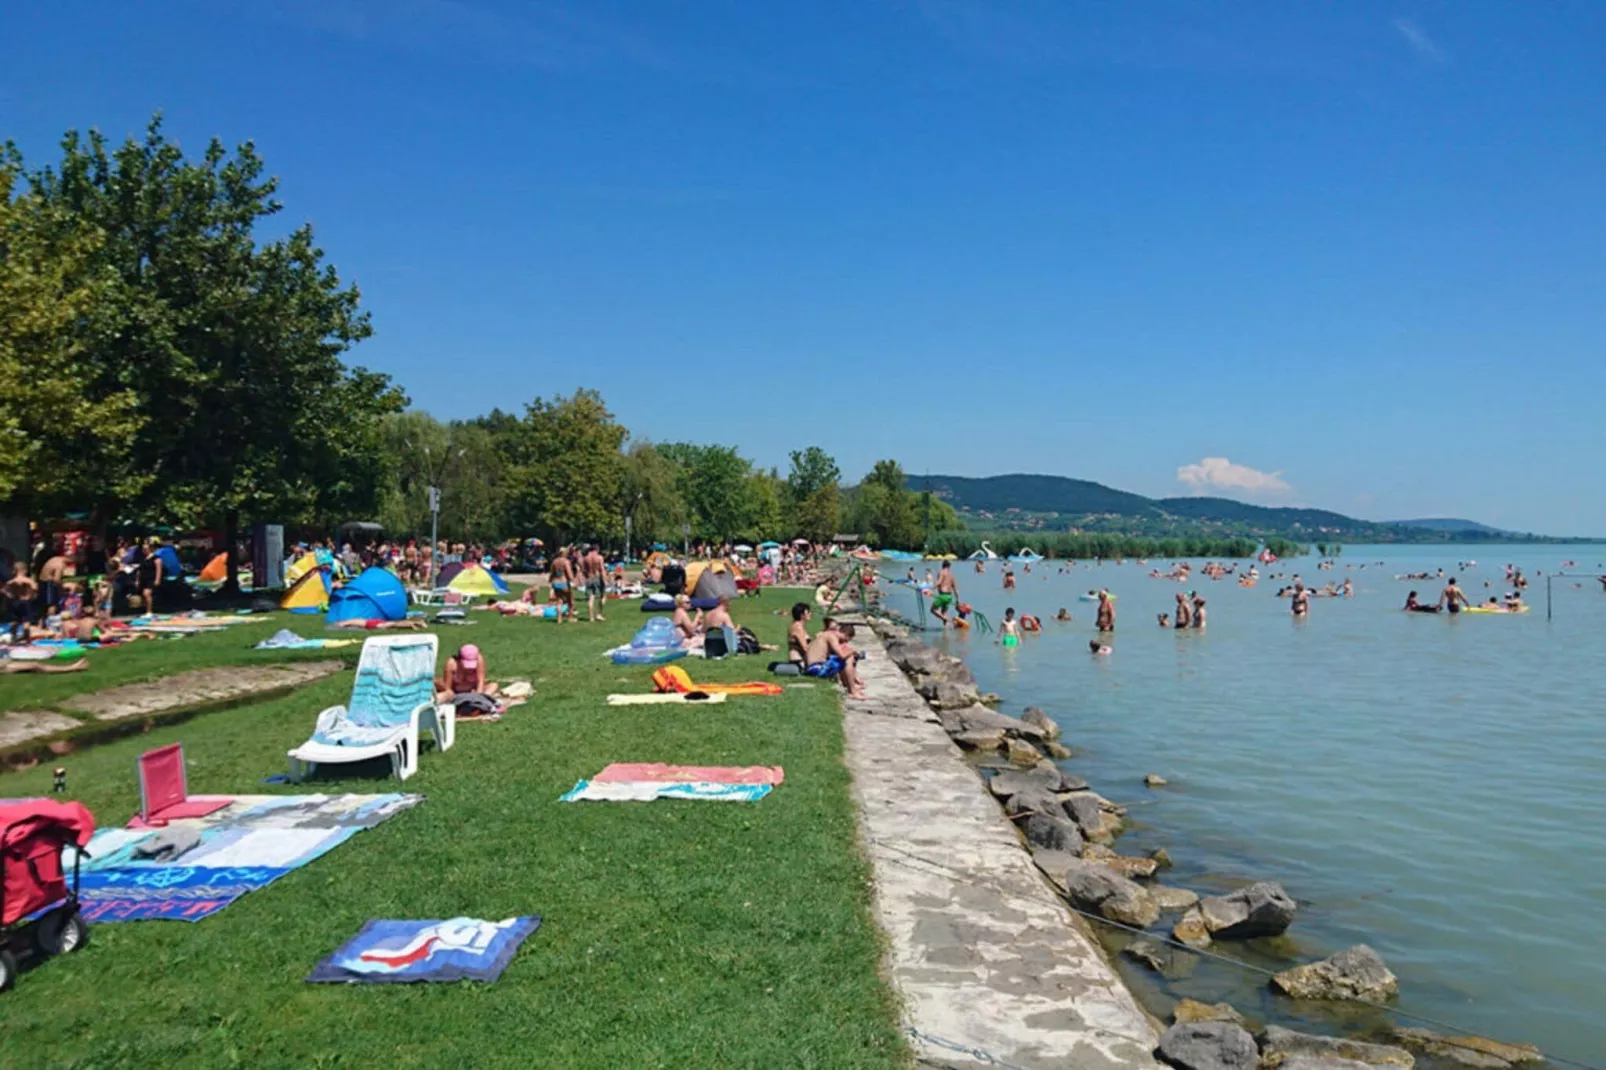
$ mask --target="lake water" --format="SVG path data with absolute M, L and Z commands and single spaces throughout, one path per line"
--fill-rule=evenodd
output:
M 1130 805 L 1130 830 L 1117 847 L 1127 855 L 1165 846 L 1177 864 L 1163 880 L 1207 892 L 1251 879 L 1277 879 L 1304 905 L 1287 942 L 1232 950 L 1273 968 L 1365 941 L 1381 953 L 1401 980 L 1399 1007 L 1504 1040 L 1535 1043 L 1552 1055 L 1599 1063 L 1606 1060 L 1606 665 L 1601 655 L 1606 594 L 1591 576 L 1554 581 L 1553 619 L 1546 620 L 1546 576 L 1575 559 L 1575 572 L 1606 572 L 1606 546 L 1346 546 L 1334 570 L 1318 572 L 1315 557 L 1264 565 L 1256 588 L 1195 576 L 1187 585 L 1147 577 L 1149 565 L 1036 565 L 1012 593 L 1001 590 L 1002 562 L 978 577 L 969 562 L 954 563 L 962 597 L 997 623 L 1007 605 L 1043 618 L 1046 630 L 1015 649 L 999 648 L 989 637 L 927 635 L 968 660 L 982 689 L 1000 693 L 1007 713 L 1038 704 L 1058 721 L 1076 754 L 1067 764 L 1107 797 Z M 1428 615 L 1399 612 L 1409 589 L 1434 602 L 1442 582 L 1396 580 L 1396 573 L 1448 570 L 1476 603 L 1503 591 L 1507 561 L 1529 576 L 1528 615 Z M 1260 980 L 1229 966 L 1203 964 L 1162 993 L 1233 1001 L 1245 1010 L 1286 1019 L 1291 1004 L 1266 996 Z M 1294 621 L 1272 575 L 1297 573 L 1314 585 L 1353 579 L 1354 597 L 1314 600 L 1308 620 Z M 1094 606 L 1076 599 L 1091 587 L 1106 587 L 1119 597 L 1112 655 L 1090 655 Z M 1161 630 L 1155 620 L 1184 588 L 1208 598 L 1208 628 L 1201 632 Z M 912 615 L 911 589 L 889 585 L 889 605 Z M 1156 984 L 1153 974 L 1127 970 L 1139 988 Z M 1151 791 L 1141 781 L 1152 772 L 1170 784 Z M 1075 623 L 1049 620 L 1064 605 Z

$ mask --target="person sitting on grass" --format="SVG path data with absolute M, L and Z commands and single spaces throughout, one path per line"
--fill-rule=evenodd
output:
M 675 596 L 674 600 L 675 606 L 672 622 L 675 632 L 683 645 L 695 638 L 701 631 L 702 610 L 698 610 L 695 618 L 689 613 L 690 597 L 683 593 Z
M 811 639 L 808 647 L 804 674 L 820 678 L 837 678 L 850 698 L 861 699 L 866 697 L 858 677 L 856 668 L 857 654 L 849 644 L 855 633 L 852 624 L 840 624 L 828 618 L 825 628 Z
M 470 695 L 482 695 L 488 698 L 495 698 L 499 686 L 493 682 L 487 682 L 485 662 L 477 646 L 473 644 L 463 644 L 456 653 L 447 659 L 442 677 L 437 682 L 436 703 L 455 703 Z
M 700 629 L 705 633 L 719 629 L 728 628 L 735 632 L 736 626 L 730 612 L 730 597 L 723 595 L 719 597 L 717 605 L 705 614 Z
M 788 660 L 801 665 L 806 663 L 809 645 L 811 641 L 808 631 L 807 625 L 812 613 L 811 607 L 805 602 L 796 602 L 791 610 L 792 622 L 788 629 L 787 646 Z

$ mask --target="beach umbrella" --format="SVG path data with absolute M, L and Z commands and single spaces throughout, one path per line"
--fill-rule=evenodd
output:
M 752 546 L 744 544 L 738 544 L 732 548 L 737 552 L 745 553 L 752 552 L 753 548 Z
M 758 548 L 761 549 L 779 548 L 781 544 L 775 541 L 765 541 L 760 543 Z
M 793 539 L 793 546 L 805 546 L 809 545 L 809 540 L 801 538 Z

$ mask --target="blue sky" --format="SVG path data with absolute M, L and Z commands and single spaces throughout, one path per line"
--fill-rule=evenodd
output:
M 885 455 L 914 472 L 1070 474 L 1153 495 L 1208 492 L 1375 516 L 1462 515 L 1521 529 L 1606 535 L 1603 330 L 1606 326 L 1606 6 L 1598 3 L 969 3 L 940 0 L 782 5 L 740 2 L 543 4 L 497 0 L 195 2 L 34 4 L 7 13 L 8 60 L 0 69 L 0 131 L 41 164 L 67 127 L 135 133 L 157 108 L 185 147 L 254 138 L 282 183 L 286 223 L 310 219 L 341 273 L 359 282 L 378 331 L 353 359 L 395 375 L 420 407 L 449 418 L 593 385 L 638 435 L 731 442 L 766 465 L 811 442 L 834 452 L 851 478 Z

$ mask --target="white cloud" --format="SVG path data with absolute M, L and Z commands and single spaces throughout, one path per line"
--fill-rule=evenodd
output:
M 1422 58 L 1430 62 L 1441 64 L 1446 62 L 1447 57 L 1445 53 L 1427 34 L 1420 26 L 1408 19 L 1401 18 L 1394 21 L 1393 25 L 1411 48 Z
M 1224 457 L 1206 457 L 1197 463 L 1178 466 L 1177 480 L 1199 491 L 1235 491 L 1251 494 L 1280 494 L 1290 492 L 1293 488 L 1281 478 L 1279 472 L 1264 472 L 1251 467 L 1234 463 Z

